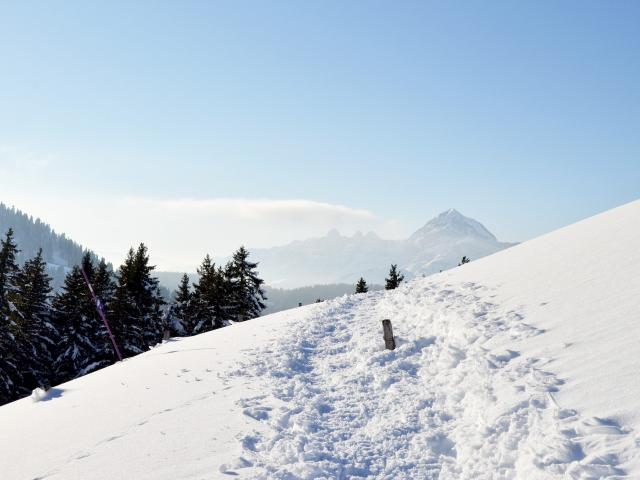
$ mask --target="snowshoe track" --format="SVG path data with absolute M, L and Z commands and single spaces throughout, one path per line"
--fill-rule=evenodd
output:
M 538 478 L 603 479 L 627 478 L 614 451 L 628 433 L 610 420 L 582 418 L 574 411 L 559 406 L 552 395 L 563 383 L 545 368 L 551 359 L 522 357 L 516 350 L 494 351 L 492 343 L 507 336 L 514 341 L 543 333 L 526 322 L 522 312 L 504 311 L 482 298 L 490 298 L 485 287 L 471 283 L 441 287 L 422 279 L 384 296 L 380 292 L 338 299 L 319 309 L 308 322 L 293 325 L 289 336 L 253 352 L 252 360 L 231 373 L 230 377 L 255 377 L 263 380 L 264 394 L 239 401 L 246 415 L 256 421 L 256 432 L 239 439 L 242 451 L 235 464 L 220 466 L 220 473 L 258 479 L 367 478 L 490 479 Z M 381 319 L 391 318 L 398 346 L 395 351 L 383 350 Z

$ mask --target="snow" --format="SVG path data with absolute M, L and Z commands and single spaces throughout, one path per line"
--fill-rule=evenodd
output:
M 132 359 L 57 387 L 55 397 L 38 403 L 25 399 L 0 407 L 0 449 L 3 479 L 156 479 L 267 478 L 600 479 L 640 478 L 640 395 L 638 343 L 640 339 L 640 202 L 634 202 L 478 261 L 426 278 L 419 278 L 394 291 L 351 296 L 283 312 L 194 337 L 170 341 Z M 384 351 L 381 319 L 391 318 L 398 348 Z
M 37 402 L 41 401 L 47 397 L 47 391 L 42 388 L 38 387 L 32 391 L 31 398 L 33 402 Z

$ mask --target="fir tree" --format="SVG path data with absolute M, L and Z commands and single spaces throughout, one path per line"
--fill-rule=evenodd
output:
M 40 249 L 34 258 L 26 261 L 16 280 L 16 291 L 9 296 L 15 307 L 11 314 L 15 331 L 18 354 L 21 360 L 20 365 L 22 381 L 19 393 L 26 394 L 36 387 L 42 386 L 47 387 L 51 385 L 53 379 L 51 366 L 54 358 L 54 352 L 58 339 L 58 333 L 52 321 L 49 300 L 51 277 L 46 273 L 47 266 Z
M 7 309 L 6 298 L 8 293 L 15 289 L 16 279 L 20 270 L 17 261 L 17 256 L 20 251 L 14 241 L 14 236 L 13 229 L 9 227 L 4 240 L 0 241 L 0 309 L 4 305 Z
M 11 317 L 15 309 L 14 305 L 10 303 L 9 297 L 15 292 L 17 277 L 20 271 L 16 261 L 16 256 L 19 251 L 13 240 L 13 231 L 11 227 L 6 234 L 5 239 L 0 242 L 0 405 L 16 398 L 18 388 L 22 383 L 19 366 L 20 364 L 15 333 L 16 328 Z
M 135 261 L 135 251 L 131 247 L 124 262 L 120 267 L 116 275 L 116 285 L 110 311 L 110 324 L 117 342 L 124 357 L 135 355 L 143 351 L 143 345 L 142 326 L 138 320 L 138 310 L 133 290 Z
M 368 291 L 368 286 L 365 280 L 361 277 L 358 281 L 356 285 L 355 293 L 357 294 L 362 293 L 367 293 Z
M 171 311 L 171 321 L 167 322 L 172 335 L 185 336 L 192 335 L 195 327 L 195 318 L 193 314 L 193 296 L 190 290 L 188 274 L 184 273 L 175 295 L 174 302 Z
M 216 268 L 215 264 L 207 254 L 198 270 L 199 278 L 198 283 L 194 285 L 194 291 L 192 295 L 193 315 L 190 334 L 194 335 L 225 326 L 226 322 L 230 317 L 230 296 L 229 285 L 222 268 Z
M 161 341 L 163 337 L 162 318 L 162 308 L 165 303 L 160 293 L 159 284 L 159 280 L 151 275 L 156 266 L 149 265 L 149 259 L 147 247 L 141 243 L 136 252 L 135 258 L 137 287 L 139 288 L 136 298 L 137 304 L 141 314 L 140 319 L 143 325 L 143 332 L 144 346 L 148 348 Z
M 233 255 L 232 260 L 227 266 L 225 270 L 225 275 L 229 284 L 231 305 L 231 318 L 235 321 L 245 321 L 259 316 L 266 307 L 263 302 L 266 298 L 262 288 L 264 281 L 258 277 L 256 269 L 258 264 L 248 260 L 249 253 L 242 245 Z
M 392 264 L 390 270 L 388 278 L 385 279 L 385 290 L 391 290 L 397 288 L 404 279 L 404 276 L 398 272 L 396 264 Z
M 155 267 L 149 265 L 149 259 L 146 246 L 141 243 L 137 250 L 130 249 L 124 263 L 119 269 L 112 308 L 113 328 L 116 339 L 122 347 L 124 356 L 131 356 L 142 352 L 162 340 L 162 313 L 161 309 L 164 304 L 159 291 L 157 278 L 152 277 L 151 273 Z
M 103 260 L 95 270 L 89 254 L 84 255 L 81 266 L 75 266 L 66 277 L 62 291 L 57 294 L 53 302 L 53 307 L 55 322 L 60 333 L 59 346 L 54 365 L 56 381 L 60 383 L 91 372 L 113 363 L 117 358 L 112 346 L 105 326 L 97 311 L 81 271 L 83 269 L 104 309 L 108 311 L 114 284 Z
M 104 258 L 102 258 L 95 270 L 95 275 L 90 279 L 96 296 L 101 302 L 105 311 L 107 313 L 109 304 L 114 294 L 115 286 L 113 279 L 113 274 L 109 266 L 106 262 Z M 85 254 L 85 259 L 88 255 L 90 259 L 90 254 Z

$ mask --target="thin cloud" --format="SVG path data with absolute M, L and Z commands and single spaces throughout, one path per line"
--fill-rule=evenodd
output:
M 140 198 L 128 198 L 129 203 L 142 207 L 160 209 L 169 212 L 197 215 L 226 216 L 252 220 L 268 218 L 283 221 L 296 221 L 305 220 L 312 216 L 316 219 L 335 219 L 365 221 L 375 220 L 376 216 L 368 210 L 348 207 L 343 205 L 300 199 L 277 200 L 267 199 L 222 198 L 200 199 L 158 200 Z
M 162 270 L 194 271 L 207 252 L 217 257 L 228 255 L 242 244 L 251 249 L 283 245 L 295 240 L 324 235 L 331 229 L 336 228 L 343 234 L 351 235 L 357 231 L 375 230 L 383 235 L 390 225 L 388 220 L 379 218 L 369 210 L 342 205 L 303 199 L 257 199 L 235 198 L 183 199 L 161 199 L 134 197 L 100 197 L 84 198 L 80 202 L 76 197 L 60 196 L 44 198 L 20 192 L 16 192 L 4 200 L 14 203 L 24 210 L 47 221 L 55 228 L 118 265 L 130 247 L 144 241 L 149 247 L 153 262 Z

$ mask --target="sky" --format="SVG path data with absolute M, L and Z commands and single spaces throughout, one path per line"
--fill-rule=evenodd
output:
M 193 270 L 205 253 L 224 256 L 238 246 L 267 247 L 322 234 L 335 227 L 345 234 L 372 230 L 387 238 L 404 238 L 440 212 L 453 207 L 485 224 L 502 241 L 522 241 L 640 197 L 640 3 L 635 1 L 437 2 L 324 1 L 320 2 L 254 1 L 0 2 L 0 200 L 40 217 L 60 231 L 112 261 L 120 262 L 129 246 L 144 241 L 159 269 Z

